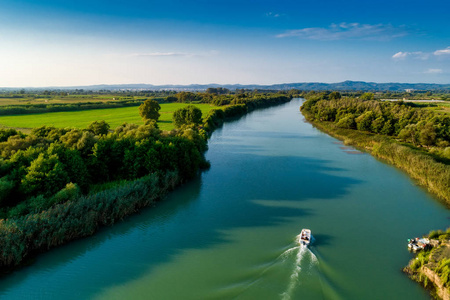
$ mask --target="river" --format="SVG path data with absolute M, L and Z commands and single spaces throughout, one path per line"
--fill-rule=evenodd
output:
M 212 166 L 198 178 L 178 188 L 163 201 L 111 227 L 103 229 L 96 235 L 53 250 L 38 257 L 33 264 L 0 279 L 0 299 L 296 299 L 429 299 L 427 292 L 400 272 L 411 257 L 406 248 L 407 238 L 449 226 L 449 211 L 401 171 L 379 161 L 369 155 L 347 147 L 308 124 L 299 111 L 302 100 L 295 99 L 289 103 L 253 112 L 216 130 L 209 141 L 209 149 L 206 155 Z M 302 228 L 310 228 L 315 239 L 309 249 L 297 247 L 296 238 Z

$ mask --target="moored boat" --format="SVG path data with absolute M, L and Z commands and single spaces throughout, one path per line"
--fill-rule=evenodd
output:
M 416 238 L 412 238 L 414 239 L 408 239 L 408 248 L 413 251 L 418 251 L 426 249 L 430 247 L 430 240 L 426 238 L 420 238 L 422 239 Z
M 308 246 L 310 244 L 311 240 L 311 230 L 309 229 L 302 229 L 299 240 L 299 243 L 302 245 Z

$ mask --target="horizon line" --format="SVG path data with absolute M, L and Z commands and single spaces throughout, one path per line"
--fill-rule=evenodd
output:
M 450 83 L 435 83 L 415 82 L 411 83 L 405 82 L 379 82 L 369 81 L 347 80 L 336 82 L 309 81 L 299 82 L 287 82 L 281 83 L 263 84 L 251 83 L 253 84 L 231 83 L 226 83 L 222 84 L 216 83 L 201 83 L 179 84 L 162 84 L 140 83 L 115 83 L 111 84 L 103 83 L 98 84 L 62 85 L 36 86 L 1 86 L 0 89 L 69 89 L 76 89 L 81 87 L 85 88 L 90 87 L 105 86 L 109 87 L 118 86 L 127 86 L 139 85 L 156 87 L 179 87 L 202 86 L 244 86 L 255 86 L 268 87 L 282 85 L 309 84 L 323 84 L 330 85 L 343 83 L 350 82 L 354 83 L 377 84 L 377 85 L 384 84 L 393 84 L 416 85 L 436 85 L 443 86 L 450 85 Z

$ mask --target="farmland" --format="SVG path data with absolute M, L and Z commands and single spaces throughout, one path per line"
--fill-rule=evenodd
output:
M 25 131 L 29 129 L 44 125 L 62 128 L 68 127 L 85 128 L 93 121 L 102 120 L 106 121 L 113 128 L 125 122 L 129 123 L 144 124 L 139 114 L 137 105 L 133 107 L 128 107 L 101 109 L 97 109 L 81 111 L 65 112 L 56 112 L 36 114 L 5 116 L 0 116 L 0 126 L 15 128 Z M 169 103 L 167 104 L 161 104 L 160 117 L 158 123 L 159 127 L 163 130 L 169 130 L 173 129 L 172 119 L 172 115 L 174 111 L 187 105 L 183 103 Z M 215 106 L 208 104 L 196 104 L 197 107 L 201 109 L 204 116 L 210 110 Z
M 91 102 L 103 102 L 103 103 L 128 100 L 129 101 L 143 101 L 149 98 L 146 94 L 141 94 L 131 95 L 122 93 L 100 94 L 102 93 L 90 94 L 85 93 L 77 95 L 70 95 L 66 92 L 54 95 L 45 95 L 41 93 L 33 94 L 22 94 L 12 93 L 10 94 L 0 93 L 0 106 L 15 105 L 29 105 L 44 104 L 48 105 L 55 104 L 71 104 Z M 151 99 L 156 96 L 166 95 L 162 93 L 152 95 Z

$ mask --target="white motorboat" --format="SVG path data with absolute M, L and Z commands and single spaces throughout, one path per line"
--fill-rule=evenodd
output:
M 308 246 L 310 244 L 311 240 L 311 230 L 309 229 L 302 229 L 299 239 L 299 243 L 302 245 Z

